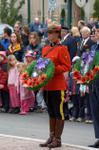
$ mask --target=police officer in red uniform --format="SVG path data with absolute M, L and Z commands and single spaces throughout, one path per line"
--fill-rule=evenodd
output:
M 49 136 L 48 140 L 44 143 L 40 144 L 40 147 L 47 147 L 52 148 L 61 147 L 61 136 L 63 131 L 64 125 L 64 112 L 63 108 L 64 102 L 65 92 L 67 88 L 67 84 L 65 79 L 64 77 L 64 73 L 70 71 L 71 67 L 71 63 L 69 53 L 67 47 L 64 46 L 60 44 L 61 34 L 61 26 L 58 24 L 54 22 L 51 22 L 48 26 L 48 35 L 49 45 L 45 46 L 42 51 L 42 56 L 48 58 L 54 63 L 55 67 L 55 72 L 53 77 L 44 88 L 44 97 L 46 104 L 48 108 L 49 120 Z

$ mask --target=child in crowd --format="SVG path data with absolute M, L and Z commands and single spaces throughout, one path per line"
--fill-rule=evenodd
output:
M 22 70 L 23 72 L 26 67 L 27 66 L 23 63 L 18 63 L 17 66 L 18 71 L 18 75 L 16 87 L 17 87 L 17 91 L 19 94 L 21 107 L 20 110 L 20 115 L 26 115 L 29 111 L 29 110 L 31 106 L 33 109 L 35 101 L 35 97 L 34 92 L 29 90 L 25 87 L 23 86 L 21 82 L 20 75 L 22 72 Z
M 20 102 L 19 97 L 17 93 L 16 83 L 15 85 L 17 78 L 17 73 L 18 75 L 17 66 L 16 68 L 17 61 L 14 55 L 9 55 L 8 58 L 9 71 L 8 72 L 8 85 L 10 96 L 10 108 L 9 112 L 12 113 L 19 113 L 20 109 Z
M 6 53 L 4 51 L 0 51 L 0 103 L 1 111 L 4 112 L 8 112 L 9 108 L 9 94 L 7 84 L 8 77 L 7 68 L 7 62 Z
M 34 61 L 36 60 L 36 52 L 34 52 L 31 50 L 27 50 L 25 56 L 24 61 L 25 59 L 25 63 L 27 67 Z M 35 104 L 31 103 L 33 102 L 31 100 L 30 110 L 31 112 L 34 111 L 34 107 L 36 107 L 33 105 L 36 105 L 36 98 L 35 100 Z M 36 95 L 36 92 L 35 93 Z

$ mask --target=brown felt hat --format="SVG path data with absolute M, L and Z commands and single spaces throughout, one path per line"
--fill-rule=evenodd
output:
M 61 32 L 61 25 L 56 22 L 52 21 L 54 22 L 49 23 L 48 26 L 48 32 Z

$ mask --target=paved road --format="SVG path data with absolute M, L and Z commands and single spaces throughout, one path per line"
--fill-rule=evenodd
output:
M 0 113 L 0 134 L 3 134 L 17 136 L 33 138 L 38 139 L 43 139 L 43 140 L 47 138 L 48 136 L 48 117 L 46 113 L 40 113 L 42 114 L 37 113 L 33 113 L 29 114 L 26 116 L 15 115 L 10 114 Z M 74 144 L 83 146 L 87 146 L 89 144 L 93 143 L 95 139 L 94 138 L 94 134 L 93 125 L 82 123 L 75 123 L 67 121 L 66 120 L 65 125 L 63 136 L 62 138 L 64 143 Z

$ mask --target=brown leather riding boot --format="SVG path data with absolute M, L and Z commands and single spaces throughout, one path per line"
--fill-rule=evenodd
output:
M 39 145 L 41 147 L 47 147 L 49 143 L 50 144 L 53 140 L 53 139 L 55 132 L 55 126 L 56 120 L 52 118 L 49 120 L 50 131 L 50 135 L 46 142 Z
M 56 120 L 55 131 L 55 138 L 54 136 L 53 141 L 49 144 L 48 145 L 49 148 L 52 148 L 61 147 L 61 136 L 63 131 L 64 125 L 64 120 Z

